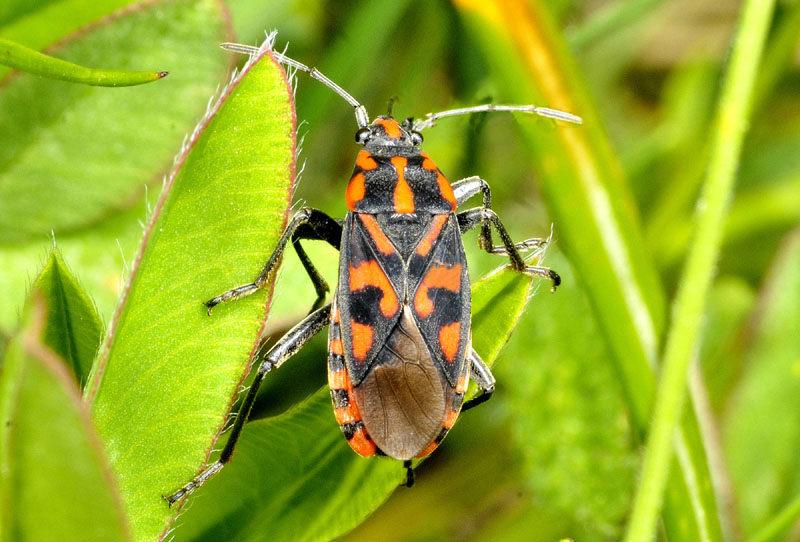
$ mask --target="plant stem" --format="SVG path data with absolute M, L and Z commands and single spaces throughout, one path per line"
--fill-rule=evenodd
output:
M 619 0 L 614 3 L 601 8 L 582 25 L 568 33 L 568 42 L 573 48 L 578 49 L 586 46 L 598 38 L 611 35 L 633 22 L 648 15 L 653 9 L 663 2 L 663 0 Z
M 748 539 L 748 542 L 768 542 L 775 539 L 784 531 L 800 518 L 800 495 L 786 506 L 752 537 Z
M 642 472 L 625 538 L 628 542 L 652 540 L 668 474 L 676 425 L 683 405 L 688 367 L 695 351 L 706 299 L 712 280 L 739 157 L 748 120 L 755 78 L 774 6 L 774 0 L 748 0 L 743 9 L 732 55 L 723 88 L 716 120 L 708 172 L 696 215 L 696 237 L 690 249 L 672 313 L 672 324 L 668 335 L 651 430 L 648 439 Z

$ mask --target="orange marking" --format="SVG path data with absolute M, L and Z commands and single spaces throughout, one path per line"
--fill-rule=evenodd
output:
M 397 171 L 398 181 L 394 191 L 394 199 L 395 213 L 404 214 L 414 213 L 415 209 L 414 199 L 414 195 L 412 190 L 405 178 L 404 174 L 407 163 L 407 159 L 403 157 L 393 157 L 390 161 Z
M 364 170 L 371 170 L 377 168 L 377 162 L 368 151 L 362 149 L 357 156 L 356 163 L 357 166 Z
M 427 170 L 436 172 L 437 176 L 437 181 L 441 196 L 452 205 L 452 210 L 457 209 L 457 202 L 450 183 L 438 168 L 430 157 L 424 152 L 420 153 L 423 158 L 422 167 Z
M 440 171 L 437 170 L 437 180 L 440 192 L 443 198 L 450 203 L 453 211 L 457 208 L 457 202 L 453 191 L 451 186 L 449 182 Z
M 466 393 L 468 387 L 469 379 L 468 375 L 462 375 L 458 381 L 455 389 L 456 393 Z
M 380 308 L 383 315 L 389 318 L 395 315 L 399 309 L 398 299 L 391 284 L 376 260 L 361 263 L 357 268 L 350 264 L 349 277 L 349 287 L 350 291 L 357 291 L 372 286 L 379 288 L 383 294 L 380 303 Z
M 422 151 L 421 155 L 423 159 L 422 167 L 427 170 L 431 171 L 435 171 L 438 169 L 433 161 L 426 152 Z
M 328 370 L 328 382 L 330 390 L 338 390 L 347 389 L 349 382 L 349 378 L 348 373 L 346 369 L 342 369 L 334 372 Z
M 402 137 L 402 133 L 401 129 L 399 125 L 395 120 L 391 119 L 377 119 L 372 123 L 375 124 L 382 125 L 388 137 L 392 139 L 399 139 Z
M 359 172 L 352 177 L 346 190 L 346 202 L 350 211 L 355 211 L 356 207 L 356 204 L 362 200 L 366 192 L 365 185 L 365 178 L 363 173 Z
M 335 408 L 335 417 L 338 423 L 341 425 L 358 422 L 362 420 L 358 407 L 354 402 L 350 401 L 346 407 Z
M 444 422 L 443 426 L 446 430 L 452 428 L 459 414 L 459 411 L 453 410 L 449 410 Z
M 371 326 L 358 323 L 351 319 L 351 323 L 353 340 L 353 354 L 356 359 L 363 362 L 372 345 L 374 330 Z
M 340 317 L 340 316 L 337 303 L 334 303 L 331 310 L 331 319 L 333 323 L 339 323 Z
M 375 242 L 378 249 L 385 255 L 392 255 L 395 251 L 394 246 L 382 230 L 373 215 L 367 214 L 359 214 L 360 219 L 367 229 L 371 237 Z
M 432 300 L 428 297 L 428 290 L 431 288 L 443 288 L 454 292 L 458 292 L 460 288 L 461 270 L 461 264 L 456 264 L 451 267 L 436 265 L 432 266 L 426 274 L 417 290 L 414 300 L 414 309 L 421 317 L 426 318 L 431 314 L 434 308 Z
M 342 340 L 338 338 L 331 341 L 329 347 L 329 351 L 334 354 L 340 355 L 344 355 L 344 352 Z
M 441 327 L 439 331 L 439 339 L 440 347 L 445 356 L 446 360 L 451 363 L 454 362 L 459 347 L 460 333 L 460 322 L 455 322 Z
M 416 253 L 423 257 L 428 255 L 442 228 L 448 217 L 446 214 L 435 215 L 433 219 L 431 228 L 417 246 Z
M 428 455 L 434 451 L 438 446 L 439 442 L 438 444 L 435 440 L 429 444 L 425 449 L 416 456 L 418 458 L 422 458 Z
M 376 453 L 376 446 L 365 431 L 363 427 L 359 427 L 355 432 L 352 438 L 348 442 L 352 449 L 361 456 L 370 456 Z

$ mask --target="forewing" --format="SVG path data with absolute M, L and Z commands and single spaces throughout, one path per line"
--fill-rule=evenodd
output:
M 471 301 L 468 270 L 459 228 L 454 214 L 437 215 L 443 217 L 440 225 L 436 218 L 432 221 L 431 228 L 442 226 L 434 242 L 424 235 L 416 252 L 409 262 L 409 281 L 413 311 L 423 338 L 433 355 L 435 361 L 446 376 L 450 386 L 455 387 L 464 365 L 470 328 Z
M 399 255 L 382 233 L 374 228 L 369 215 L 367 219 L 369 228 L 357 213 L 349 213 L 346 219 L 342 239 L 338 294 L 341 317 L 342 340 L 350 377 L 355 387 L 361 382 L 400 316 L 401 298 L 390 277 L 403 277 L 403 265 Z

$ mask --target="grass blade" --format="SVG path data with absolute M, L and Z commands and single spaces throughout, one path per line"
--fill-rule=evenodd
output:
M 588 92 L 583 87 L 583 79 L 547 9 L 542 2 L 481 2 L 461 0 L 458 4 L 473 35 L 483 47 L 502 83 L 499 99 L 513 103 L 535 103 L 569 111 L 585 118 L 582 127 L 549 126 L 526 119 L 519 124 L 532 158 L 530 166 L 538 173 L 559 240 L 584 286 L 599 325 L 614 357 L 615 369 L 620 376 L 637 437 L 642 438 L 647 431 L 655 394 L 657 354 L 664 320 L 663 290 L 643 241 L 633 199 Z M 686 412 L 678 438 L 681 451 L 671 472 L 664 517 L 667 535 L 679 539 L 721 540 L 721 530 L 702 440 L 692 412 Z
M 726 213 L 733 189 L 735 174 L 747 125 L 755 79 L 774 5 L 773 1 L 751 0 L 746 3 L 742 12 L 733 52 L 723 88 L 713 136 L 710 163 L 696 218 L 696 236 L 690 248 L 673 310 L 672 326 L 668 335 L 651 430 L 648 438 L 642 473 L 625 539 L 631 542 L 651 539 L 654 533 L 672 453 L 675 431 L 684 401 L 687 372 L 696 347 L 706 300 L 713 276 L 723 232 Z
M 753 536 L 747 539 L 747 542 L 769 542 L 775 540 L 784 532 L 797 522 L 800 517 L 800 497 L 797 497 L 783 509 L 766 525 Z

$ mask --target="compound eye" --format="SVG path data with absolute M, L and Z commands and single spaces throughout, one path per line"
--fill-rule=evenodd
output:
M 368 127 L 363 127 L 358 130 L 355 135 L 355 141 L 361 145 L 365 145 L 370 137 L 370 131 Z
M 412 131 L 410 135 L 411 135 L 411 140 L 413 144 L 413 145 L 418 146 L 422 144 L 423 142 L 423 138 L 422 134 L 416 131 Z

